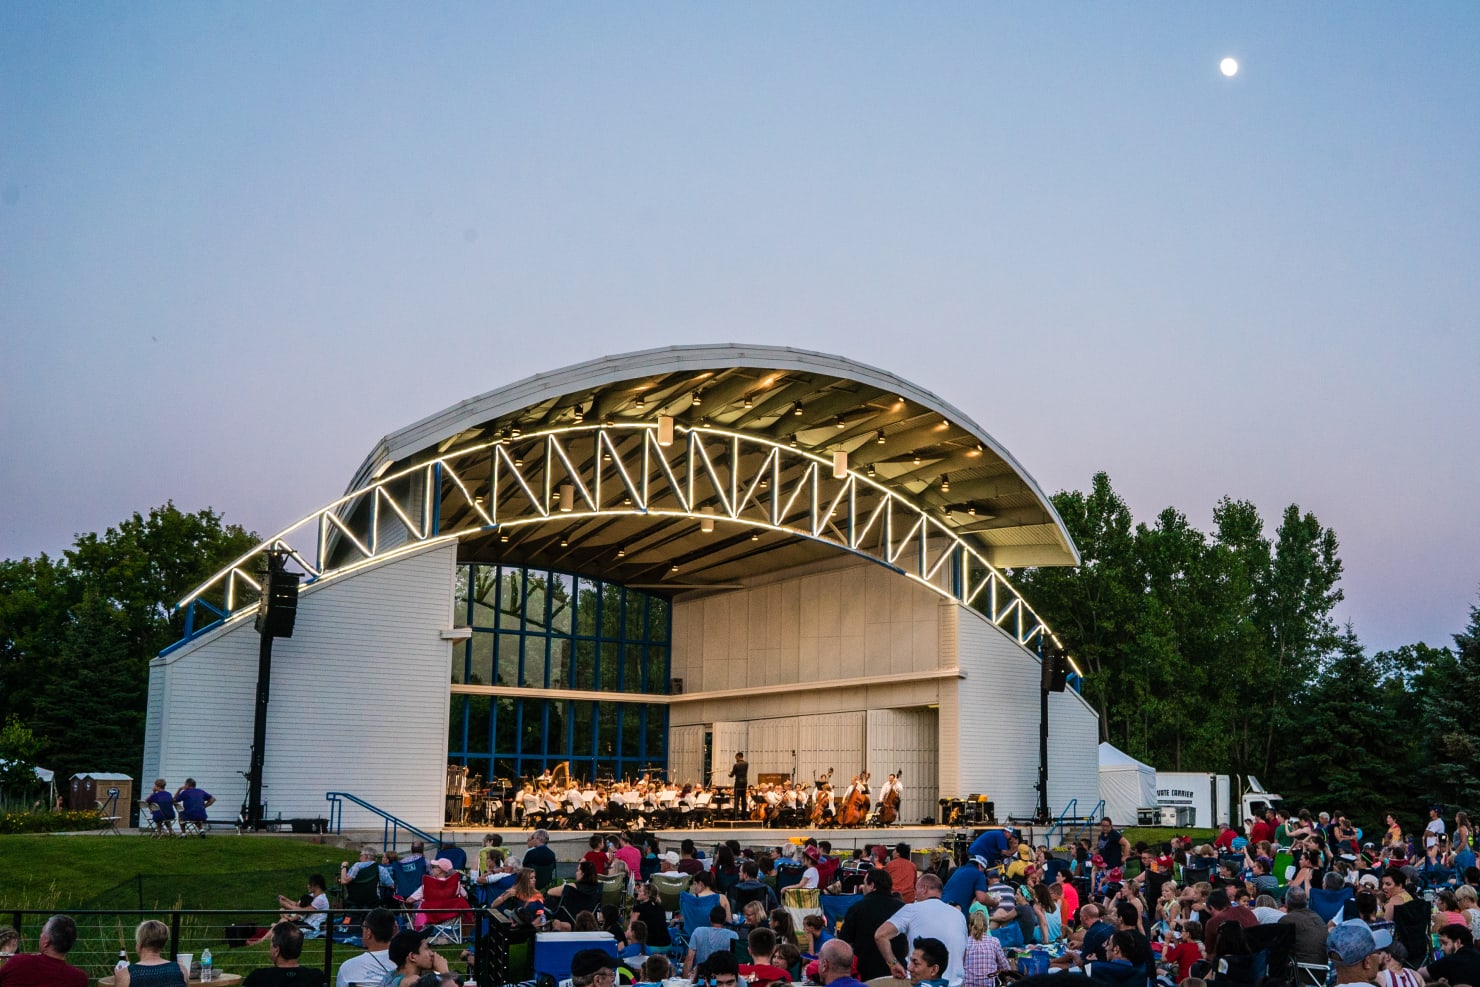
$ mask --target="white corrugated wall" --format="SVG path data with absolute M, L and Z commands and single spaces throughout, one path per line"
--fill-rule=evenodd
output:
M 958 607 L 959 665 L 965 676 L 957 683 L 958 707 L 954 725 L 958 750 L 957 794 L 986 793 L 994 802 L 998 819 L 1032 817 L 1037 805 L 1040 665 L 1036 656 L 1025 650 L 982 615 L 966 607 Z M 1049 800 L 1051 812 L 1058 814 L 1071 797 L 1086 811 L 1098 800 L 1097 721 L 1094 713 L 1077 693 L 1068 692 L 1050 697 Z
M 925 817 L 939 818 L 937 799 L 939 791 L 937 746 L 938 738 L 938 714 L 934 709 L 873 709 L 867 712 L 867 764 L 872 776 L 870 786 L 876 804 L 888 774 L 898 772 L 904 788 L 899 821 L 912 825 Z
M 439 634 L 451 625 L 456 545 L 441 543 L 301 591 L 293 638 L 274 641 L 272 685 L 268 710 L 265 791 L 269 817 L 319 816 L 327 812 L 326 791 L 345 790 L 415 825 L 435 829 L 443 824 L 450 646 Z M 188 774 L 219 799 L 212 817 L 233 818 L 246 793 L 241 771 L 249 764 L 259 639 L 248 617 L 153 662 L 151 670 L 151 711 L 155 702 L 154 676 L 161 676 L 158 771 L 175 786 Z M 350 826 L 374 825 L 373 816 L 347 807 L 344 822 Z
M 700 724 L 670 727 L 669 742 L 668 777 L 680 784 L 693 782 L 699 780 L 703 767 L 703 741 L 707 725 Z

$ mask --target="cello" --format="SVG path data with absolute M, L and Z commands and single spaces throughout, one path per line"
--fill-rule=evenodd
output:
M 870 806 L 867 784 L 870 776 L 866 771 L 854 777 L 847 796 L 838 814 L 839 824 L 848 827 L 858 826 L 866 820 Z
M 886 786 L 886 790 L 880 801 L 878 816 L 879 822 L 884 825 L 891 825 L 897 820 L 901 801 L 899 790 L 896 786 Z M 896 782 L 902 777 L 902 768 L 893 775 Z
M 814 826 L 822 826 L 833 815 L 827 806 L 831 796 L 829 784 L 834 770 L 831 766 L 824 777 L 817 779 L 813 805 L 809 815 L 809 822 Z

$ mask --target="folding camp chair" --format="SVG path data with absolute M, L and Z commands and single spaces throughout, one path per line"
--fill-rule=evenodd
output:
M 1310 893 L 1309 902 L 1310 909 L 1318 914 L 1321 918 L 1329 923 L 1342 913 L 1343 904 L 1354 897 L 1354 889 L 1349 885 L 1344 885 L 1340 890 L 1330 891 L 1323 888 L 1313 888 Z
M 1430 950 L 1429 929 L 1431 921 L 1432 904 L 1423 898 L 1416 899 L 1396 906 L 1393 911 L 1393 937 L 1404 945 L 1408 952 L 1406 965 L 1415 969 L 1423 966 Z
M 620 909 L 624 908 L 629 877 L 626 873 L 599 875 L 598 882 L 602 886 L 601 904 Z
M 720 895 L 712 893 L 701 897 L 686 890 L 678 894 L 679 906 L 678 910 L 682 919 L 683 931 L 686 938 L 690 938 L 696 930 L 710 926 L 710 910 L 721 902 Z
M 454 844 L 441 844 L 437 849 L 436 858 L 447 858 L 453 865 L 453 869 L 457 871 L 466 870 L 467 854 L 462 848 Z
M 99 801 L 96 804 L 102 826 L 98 835 L 122 835 L 118 827 L 120 819 L 116 809 L 116 798 L 111 798 L 105 801 Z
M 416 922 L 423 928 L 430 927 L 433 931 L 427 940 L 432 944 L 457 945 L 463 942 L 463 921 L 468 909 L 467 900 L 458 895 L 458 881 L 457 877 L 439 878 L 427 875 L 422 878 L 421 888 L 422 892 L 421 908 L 416 914 Z
M 426 861 L 422 858 L 417 858 L 409 861 L 398 861 L 392 865 L 392 873 L 394 884 L 394 896 L 398 899 L 403 900 L 411 896 L 422 884 L 422 878 L 426 876 L 427 868 Z
M 690 876 L 674 877 L 661 874 L 655 874 L 649 879 L 658 892 L 660 901 L 665 911 L 671 914 L 679 911 L 679 897 L 681 893 L 687 892 L 691 882 Z

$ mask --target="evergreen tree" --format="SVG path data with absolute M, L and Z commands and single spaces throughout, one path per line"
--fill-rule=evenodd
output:
M 1452 663 L 1426 693 L 1423 707 L 1428 723 L 1431 783 L 1436 797 L 1450 803 L 1471 806 L 1480 805 L 1480 777 L 1475 770 L 1480 761 L 1480 726 L 1474 714 L 1475 697 L 1480 694 L 1480 606 L 1471 606 L 1469 626 L 1453 636 L 1456 648 Z

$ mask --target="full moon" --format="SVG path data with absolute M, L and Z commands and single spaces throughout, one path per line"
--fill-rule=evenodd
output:
M 1239 66 L 1237 61 L 1231 57 L 1225 57 L 1220 63 L 1219 67 L 1222 74 L 1226 77 L 1233 77 L 1238 72 Z

